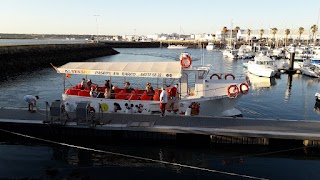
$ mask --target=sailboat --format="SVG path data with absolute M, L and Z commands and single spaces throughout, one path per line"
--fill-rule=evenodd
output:
M 231 29 L 230 42 L 229 44 L 223 52 L 223 56 L 227 58 L 234 59 L 236 59 L 238 56 L 238 50 L 234 49 L 232 45 L 231 45 L 233 37 L 232 39 L 232 30 L 233 32 L 232 27 L 232 22 L 231 24 Z

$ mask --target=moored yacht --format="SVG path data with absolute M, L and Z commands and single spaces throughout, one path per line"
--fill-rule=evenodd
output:
M 214 50 L 215 46 L 214 43 L 211 42 L 210 41 L 206 47 L 207 50 Z
M 273 77 L 277 75 L 278 74 L 278 70 L 275 64 L 275 60 L 274 60 L 267 56 L 262 53 L 256 56 L 255 56 L 253 61 L 249 60 L 247 66 L 248 72 L 249 72 L 255 75 L 263 77 Z
M 179 45 L 170 45 L 166 48 L 171 49 L 187 49 L 188 47 L 188 46 L 177 44 Z

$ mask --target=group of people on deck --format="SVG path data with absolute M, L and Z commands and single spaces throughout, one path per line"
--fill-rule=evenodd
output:
M 86 82 L 85 78 L 82 78 L 82 80 L 80 84 L 80 89 L 83 90 L 89 88 L 90 88 L 90 95 L 91 97 L 110 98 L 108 99 L 112 98 L 112 93 L 114 93 L 114 88 L 110 81 L 111 80 L 105 80 L 105 82 L 104 86 L 105 90 L 104 92 L 100 92 L 97 84 L 94 84 L 89 78 Z M 153 96 L 155 92 L 153 88 L 153 87 L 150 82 L 147 82 L 146 87 L 145 89 L 147 94 L 151 96 L 152 94 Z M 131 86 L 129 81 L 125 82 L 124 87 L 125 92 L 130 93 L 134 90 Z
M 99 92 L 97 84 L 92 83 L 91 79 L 90 79 L 86 82 L 84 77 L 81 82 L 81 89 L 85 89 L 89 87 L 90 87 L 90 95 L 91 97 L 95 97 L 108 98 L 108 99 L 112 98 L 112 93 L 114 93 L 114 88 L 110 81 L 111 80 L 105 80 L 105 85 L 104 83 L 105 91 L 106 92 Z M 163 87 L 160 96 L 160 102 L 161 116 L 165 116 L 165 111 L 167 103 L 170 101 L 169 109 L 175 110 L 174 109 L 174 104 L 176 100 L 178 93 L 178 84 L 175 84 L 175 85 L 171 87 L 168 91 L 168 93 Z M 148 95 L 152 96 L 155 92 L 150 82 L 147 82 L 146 85 L 145 90 L 147 94 Z M 124 87 L 125 92 L 130 93 L 134 90 L 131 86 L 129 81 L 125 82 Z

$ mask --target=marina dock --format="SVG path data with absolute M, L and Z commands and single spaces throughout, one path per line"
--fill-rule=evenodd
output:
M 69 113 L 70 120 L 66 118 L 58 119 L 51 119 L 50 112 L 43 110 L 39 110 L 35 113 L 31 113 L 24 109 L 0 109 L 0 127 L 1 131 L 10 131 L 27 135 L 42 136 L 87 137 L 105 137 L 128 138 L 168 140 L 179 140 L 180 138 L 201 139 L 216 143 L 245 144 L 259 144 L 266 145 L 271 144 L 272 140 L 299 141 L 305 145 L 316 145 L 320 140 L 320 122 L 316 121 L 275 119 L 265 119 L 217 117 L 183 116 L 185 115 L 168 114 L 164 117 L 161 117 L 157 114 L 152 115 L 130 114 L 105 113 L 103 114 L 95 113 L 94 119 L 86 120 L 78 120 L 75 113 Z

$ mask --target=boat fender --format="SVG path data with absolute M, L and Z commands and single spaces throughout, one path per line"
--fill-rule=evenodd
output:
M 225 76 L 225 80 L 227 80 L 227 77 L 230 76 L 234 79 L 232 80 L 235 80 L 235 76 L 232 74 L 226 74 Z
M 250 79 L 247 75 L 246 77 L 246 81 L 248 85 L 251 85 Z
M 185 56 L 181 57 L 180 62 L 181 66 L 184 68 L 189 68 L 191 66 L 192 62 L 191 57 L 187 55 L 188 56 Z
M 245 83 L 241 83 L 239 87 L 240 87 L 240 91 L 241 93 L 246 95 L 247 93 L 248 95 L 249 90 L 249 86 Z M 243 88 L 244 85 L 245 88 Z
M 228 92 L 228 97 L 231 98 L 236 98 L 239 92 L 239 88 L 235 85 L 230 85 L 227 90 Z
M 218 77 L 218 79 L 222 79 L 221 78 L 218 74 L 212 74 L 210 77 L 210 79 L 213 79 L 211 78 L 215 76 Z

